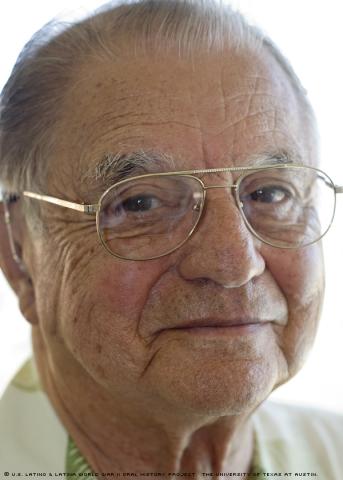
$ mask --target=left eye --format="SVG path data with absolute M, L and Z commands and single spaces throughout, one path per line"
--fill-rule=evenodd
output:
M 270 187 L 265 187 L 257 189 L 249 195 L 252 200 L 265 203 L 279 203 L 288 198 L 289 198 L 290 194 L 288 191 L 281 187 L 275 186 L 268 186 Z

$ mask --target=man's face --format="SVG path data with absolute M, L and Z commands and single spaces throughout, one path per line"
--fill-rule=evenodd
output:
M 37 263 L 32 267 L 40 329 L 50 352 L 50 359 L 56 371 L 67 371 L 75 361 L 100 385 L 105 386 L 115 398 L 130 402 L 134 397 L 150 405 L 169 404 L 182 411 L 234 413 L 246 411 L 258 405 L 276 385 L 284 382 L 299 369 L 315 334 L 323 292 L 323 274 L 320 244 L 297 250 L 282 250 L 261 243 L 246 229 L 229 189 L 208 190 L 206 209 L 195 233 L 180 249 L 159 259 L 142 262 L 120 260 L 109 255 L 99 243 L 93 218 L 55 206 L 42 205 L 43 218 L 49 230 L 45 240 L 35 244 Z M 89 181 L 87 174 L 106 153 L 147 151 L 167 154 L 173 161 L 175 170 L 255 165 L 256 158 L 273 156 L 286 152 L 306 164 L 314 163 L 302 115 L 295 94 L 281 69 L 270 56 L 238 56 L 228 52 L 215 56 L 199 55 L 192 63 L 175 57 L 132 59 L 115 64 L 97 63 L 84 65 L 78 72 L 76 87 L 66 94 L 63 117 L 58 128 L 59 147 L 52 157 L 47 194 L 77 202 L 96 203 L 106 186 L 99 181 Z M 228 180 L 228 174 L 219 173 L 202 177 L 205 183 L 218 185 Z

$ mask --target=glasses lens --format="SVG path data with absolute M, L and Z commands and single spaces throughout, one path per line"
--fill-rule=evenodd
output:
M 203 192 L 201 183 L 194 178 L 187 176 L 150 176 L 124 181 L 113 187 L 102 197 L 98 220 L 98 227 L 101 239 L 107 249 L 116 256 L 132 260 L 142 260 L 155 258 L 173 251 L 185 242 L 194 229 L 200 217 L 203 204 Z
M 243 177 L 239 185 L 239 195 L 242 212 L 249 227 L 260 239 L 275 246 L 287 248 L 294 248 L 308 245 L 320 239 L 330 227 L 333 218 L 335 207 L 335 188 L 330 178 L 322 172 L 308 167 L 288 167 L 286 168 L 269 168 L 251 173 Z

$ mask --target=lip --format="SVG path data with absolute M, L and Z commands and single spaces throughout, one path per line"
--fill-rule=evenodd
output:
M 227 334 L 232 335 L 242 335 L 256 332 L 263 327 L 267 326 L 271 323 L 269 320 L 247 319 L 243 319 L 228 321 L 220 321 L 213 319 L 202 319 L 162 330 L 165 331 L 173 331 L 183 333 L 206 335 L 214 334 L 217 335 L 223 335 Z
M 233 319 L 227 320 L 229 319 L 206 318 L 201 319 L 195 319 L 191 321 L 178 325 L 172 328 L 182 329 L 195 328 L 219 328 L 223 327 L 225 328 L 256 324 L 266 323 L 268 321 L 254 318 L 245 318 Z

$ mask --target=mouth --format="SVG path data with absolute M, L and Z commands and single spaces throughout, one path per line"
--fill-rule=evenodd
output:
M 266 320 L 249 319 L 243 319 L 227 322 L 219 322 L 212 319 L 205 319 L 184 324 L 166 329 L 162 329 L 165 331 L 173 331 L 187 334 L 204 335 L 243 335 L 256 333 L 270 325 L 271 322 Z

